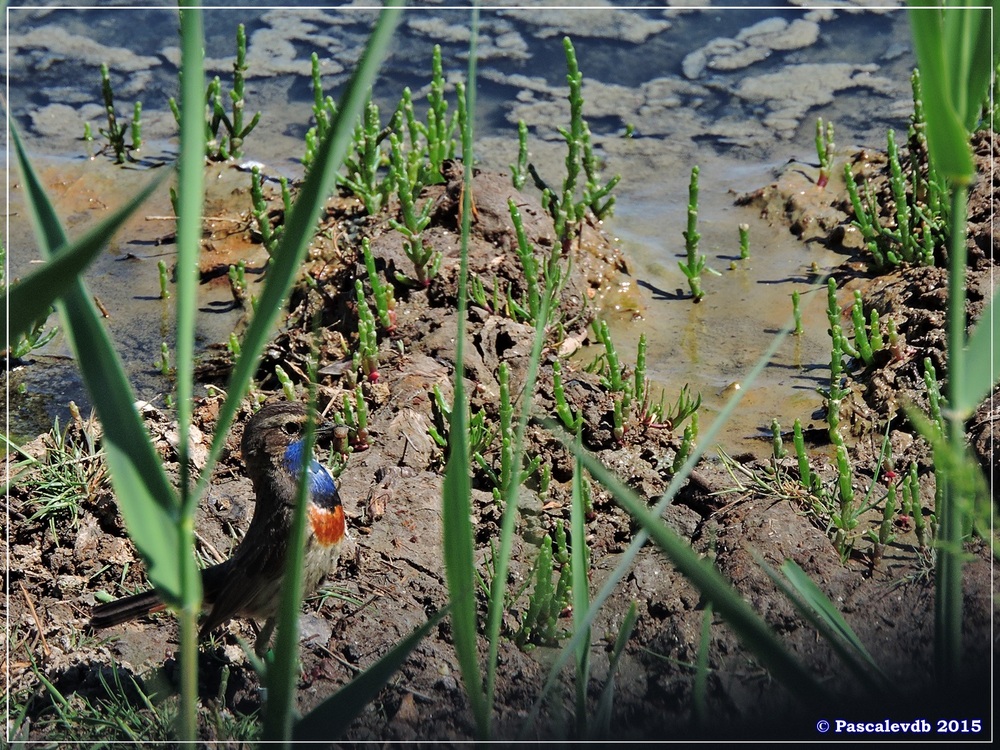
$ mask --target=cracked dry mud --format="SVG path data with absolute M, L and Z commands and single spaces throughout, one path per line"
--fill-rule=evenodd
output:
M 964 590 L 965 693 L 940 697 L 933 692 L 933 570 L 905 528 L 876 567 L 862 544 L 845 564 L 797 491 L 793 468 L 780 491 L 760 491 L 740 470 L 761 473 L 766 465 L 744 456 L 732 475 L 717 459 L 705 459 L 663 518 L 713 562 L 791 651 L 833 692 L 829 713 L 854 718 L 990 718 L 987 682 L 992 670 L 991 614 L 994 602 L 987 546 L 970 543 Z M 426 430 L 434 421 L 430 392 L 436 384 L 451 399 L 458 261 L 457 182 L 429 188 L 424 199 L 435 201 L 433 226 L 425 235 L 446 257 L 429 290 L 397 290 L 397 330 L 381 347 L 380 380 L 365 387 L 370 406 L 371 447 L 353 454 L 339 480 L 351 537 L 323 602 L 313 597 L 303 608 L 298 708 L 306 712 L 366 667 L 448 602 L 441 551 L 440 500 L 444 457 Z M 132 675 L 146 691 L 168 691 L 176 681 L 177 627 L 172 616 L 157 616 L 88 637 L 83 630 L 96 592 L 138 588 L 145 582 L 107 485 L 98 483 L 74 520 L 62 517 L 53 525 L 33 518 L 36 498 L 15 483 L 10 499 L 10 693 L 27 706 L 32 739 L 47 739 L 53 701 L 32 673 L 31 662 L 71 701 L 104 697 L 100 675 Z M 708 724 L 696 725 L 693 701 L 694 669 L 705 612 L 700 596 L 657 550 L 647 544 L 594 622 L 589 698 L 594 706 L 607 676 L 611 646 L 630 603 L 637 602 L 639 618 L 618 670 L 612 727 L 614 738 L 743 737 L 815 737 L 816 710 L 801 705 L 750 656 L 716 614 L 709 639 Z M 918 461 L 927 498 L 933 482 L 928 453 L 895 407 L 902 397 L 923 401 L 919 363 L 929 355 L 943 372 L 941 270 L 916 268 L 872 279 L 855 257 L 837 271 L 884 313 L 894 315 L 914 355 L 867 373 L 853 372 L 858 482 L 866 489 L 873 481 L 878 431 L 887 413 L 896 413 L 890 436 L 898 462 Z M 318 283 L 293 294 L 289 321 L 266 352 L 260 371 L 262 389 L 277 390 L 274 365 L 300 371 L 313 340 L 304 321 L 321 317 L 320 366 L 338 363 L 344 355 L 343 339 L 356 330 L 353 283 L 365 274 L 357 250 L 360 236 L 369 237 L 380 270 L 409 272 L 398 233 L 390 230 L 385 215 L 366 220 L 350 198 L 330 204 L 328 227 L 317 239 L 308 271 Z M 348 739 L 470 739 L 475 731 L 446 619 L 432 631 L 351 727 Z M 631 423 L 621 443 L 612 436 L 612 398 L 577 362 L 566 372 L 568 399 L 585 417 L 584 444 L 650 503 L 666 489 L 680 435 Z M 830 596 L 898 690 L 898 695 L 865 695 L 830 650 L 760 570 L 757 555 L 774 567 L 791 558 Z M 507 198 L 518 202 L 530 241 L 545 256 L 555 241 L 550 221 L 535 200 L 512 190 L 507 176 L 486 173 L 475 176 L 476 219 L 470 244 L 470 270 L 488 283 L 522 284 L 507 213 Z M 513 393 L 520 393 L 531 346 L 532 329 L 475 306 L 470 307 L 465 371 L 473 408 L 497 419 L 499 362 L 509 363 Z M 572 462 L 555 437 L 534 422 L 528 429 L 528 452 L 551 464 L 552 484 L 543 498 L 531 482 L 521 494 L 522 512 L 510 574 L 514 590 L 529 579 L 541 537 L 569 515 Z M 822 236 L 849 246 L 845 195 L 817 189 L 809 175 L 793 167 L 774 184 L 748 197 L 766 216 L 808 238 Z M 523 593 L 507 610 L 500 644 L 495 729 L 497 738 L 518 737 L 546 676 L 551 648 L 523 652 L 510 637 L 528 600 Z M 241 716 L 261 706 L 260 684 L 235 640 L 253 636 L 249 624 L 237 620 L 201 648 L 200 691 L 205 707 Z M 253 499 L 238 456 L 239 421 L 198 516 L 199 551 L 210 560 L 226 556 L 252 515 Z M 627 266 L 596 227 L 585 226 L 561 305 L 568 340 L 582 340 L 594 301 Z M 587 528 L 592 592 L 600 588 L 638 528 L 596 483 Z M 971 198 L 970 314 L 977 315 L 990 291 L 989 186 L 984 178 Z M 501 520 L 484 472 L 477 470 L 472 483 L 478 566 L 483 569 Z M 572 710 L 569 671 L 527 738 L 566 737 Z M 971 424 L 970 438 L 987 466 L 994 423 L 984 405 Z M 550 350 L 532 398 L 537 415 L 554 413 Z M 176 469 L 166 416 L 151 410 L 147 419 L 168 467 Z M 342 398 L 342 368 L 331 367 L 320 386 L 321 403 Z M 197 408 L 197 423 L 209 434 L 219 403 L 206 397 Z M 203 363 L 205 379 L 227 366 L 220 352 Z M 489 466 L 499 465 L 497 444 L 484 454 Z M 46 444 L 41 437 L 26 448 L 41 456 Z

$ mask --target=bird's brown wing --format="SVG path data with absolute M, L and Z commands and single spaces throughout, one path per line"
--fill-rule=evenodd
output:
M 209 632 L 235 616 L 263 619 L 274 615 L 280 603 L 282 578 L 284 574 L 287 545 L 287 527 L 280 510 L 265 521 L 255 516 L 246 535 L 229 560 L 214 568 L 213 573 L 203 577 L 205 600 L 211 607 L 201 627 L 201 636 L 205 637 Z

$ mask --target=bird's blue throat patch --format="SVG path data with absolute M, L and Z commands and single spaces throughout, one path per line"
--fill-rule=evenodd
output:
M 313 457 L 310 457 L 307 472 L 307 477 L 309 484 L 309 496 L 311 501 L 324 508 L 332 508 L 340 505 L 340 500 L 334 480 L 325 467 Z M 293 442 L 286 448 L 284 456 L 284 465 L 293 477 L 298 478 L 301 473 L 304 459 L 305 439 Z

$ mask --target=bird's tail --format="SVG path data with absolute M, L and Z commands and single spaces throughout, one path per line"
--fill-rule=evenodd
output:
M 90 627 L 94 629 L 100 629 L 123 623 L 144 615 L 163 610 L 165 607 L 153 589 L 141 593 L 129 596 L 110 602 L 96 605 L 91 611 Z

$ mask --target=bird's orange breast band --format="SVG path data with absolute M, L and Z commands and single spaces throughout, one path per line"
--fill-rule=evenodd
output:
M 345 521 L 342 506 L 338 505 L 331 510 L 312 505 L 309 509 L 309 519 L 313 533 L 319 543 L 325 546 L 337 545 L 342 539 L 345 532 Z

